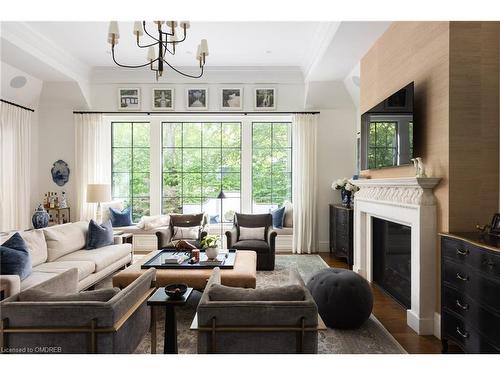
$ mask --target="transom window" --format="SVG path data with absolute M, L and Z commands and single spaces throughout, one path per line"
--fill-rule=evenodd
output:
M 134 221 L 138 221 L 142 215 L 150 215 L 150 124 L 145 122 L 112 122 L 112 194 L 113 200 L 123 200 L 125 207 L 132 206 L 132 217 Z
M 206 212 L 209 216 L 211 224 L 223 221 L 232 221 L 235 212 L 241 212 L 241 122 L 162 122 L 162 213 L 185 213 Z M 225 196 L 223 200 L 221 213 L 221 200 L 217 198 L 222 190 Z
M 271 209 L 282 206 L 286 200 L 291 202 L 292 196 L 292 148 L 291 123 L 287 122 L 254 122 L 252 125 L 252 143 L 253 147 L 252 174 L 252 204 L 254 213 L 267 213 Z

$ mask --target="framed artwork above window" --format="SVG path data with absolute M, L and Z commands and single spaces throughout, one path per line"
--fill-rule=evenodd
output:
M 141 108 L 141 92 L 140 88 L 118 88 L 118 109 L 121 111 L 139 111 Z
M 188 110 L 208 110 L 208 88 L 188 88 L 186 91 L 186 105 Z
M 221 110 L 241 110 L 243 107 L 243 95 L 242 97 L 243 89 L 241 88 L 221 88 Z
M 276 88 L 255 88 L 254 99 L 254 105 L 256 110 L 261 110 L 265 111 L 267 110 L 269 111 L 276 110 Z
M 175 107 L 174 98 L 174 88 L 152 88 L 152 110 L 163 111 L 173 111 Z

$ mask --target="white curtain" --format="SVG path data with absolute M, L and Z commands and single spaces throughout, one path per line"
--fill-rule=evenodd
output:
M 293 120 L 293 172 L 292 195 L 294 210 L 293 216 L 294 220 L 293 243 L 292 248 L 294 253 L 312 253 L 318 251 L 317 227 L 317 158 L 316 154 L 317 140 L 317 116 L 312 114 L 296 114 Z
M 30 187 L 31 131 L 32 112 L 0 101 L 0 231 L 22 230 L 31 228 Z
M 101 114 L 74 114 L 75 132 L 75 162 L 76 200 L 76 214 L 75 218 L 78 220 L 86 220 L 95 219 L 96 213 L 96 204 L 86 202 L 87 189 L 87 185 L 93 183 L 111 183 L 111 130 L 108 123 L 104 122 Z

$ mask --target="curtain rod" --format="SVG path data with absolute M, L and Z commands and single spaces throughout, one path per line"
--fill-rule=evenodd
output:
M 124 115 L 135 114 L 142 114 L 149 115 L 153 114 L 176 115 L 265 115 L 270 116 L 275 115 L 279 115 L 306 114 L 310 114 L 315 115 L 320 113 L 319 111 L 299 112 L 267 112 L 237 111 L 221 111 L 223 112 L 211 111 L 200 112 L 194 111 L 181 112 L 173 111 L 113 111 L 109 112 L 89 111 L 73 111 L 73 114 L 100 114 L 111 115 L 120 114 Z
M 8 104 L 21 108 L 25 110 L 31 111 L 32 112 L 36 112 L 32 109 L 18 104 L 2 99 L 0 99 L 0 101 L 5 103 Z

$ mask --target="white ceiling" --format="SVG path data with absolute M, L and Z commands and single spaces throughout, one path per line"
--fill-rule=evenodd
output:
M 176 56 L 169 58 L 176 66 L 196 66 L 195 54 L 196 48 L 201 39 L 207 39 L 209 46 L 209 56 L 207 60 L 207 67 L 214 66 L 295 66 L 304 69 L 312 63 L 312 59 L 316 58 L 316 51 L 327 22 L 192 22 L 185 42 L 178 45 Z M 26 22 L 28 26 L 67 51 L 90 67 L 109 67 L 114 65 L 110 55 L 110 46 L 106 41 L 108 25 L 106 22 Z M 115 49 L 116 59 L 125 64 L 140 64 L 146 61 L 146 49 L 140 50 L 136 45 L 132 22 L 119 22 L 120 40 Z M 150 21 L 148 29 L 153 36 L 153 23 Z M 143 36 L 144 44 L 148 43 L 149 37 Z

